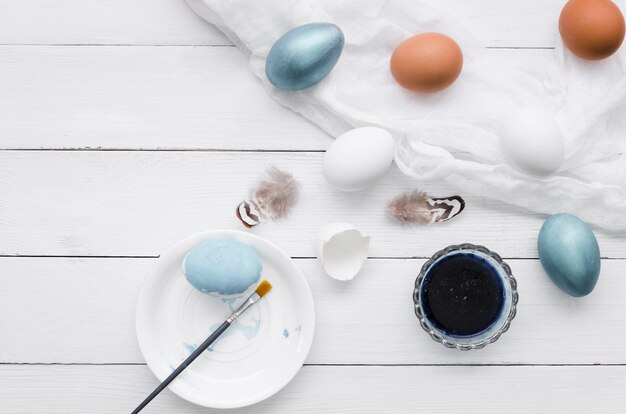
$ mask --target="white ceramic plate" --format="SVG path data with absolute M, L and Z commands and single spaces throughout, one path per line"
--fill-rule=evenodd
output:
M 164 380 L 169 374 L 231 314 L 231 309 L 248 296 L 247 292 L 238 297 L 219 297 L 206 295 L 194 289 L 185 279 L 182 268 L 183 259 L 189 250 L 199 242 L 206 239 L 225 238 L 235 239 L 254 248 L 263 260 L 262 278 L 269 280 L 274 288 L 230 327 L 220 339 L 199 357 L 176 379 L 170 384 L 169 389 L 184 399 L 203 406 L 217 408 L 232 408 L 250 405 L 269 397 L 284 387 L 300 369 L 309 351 L 314 333 L 314 307 L 311 292 L 303 275 L 296 265 L 281 249 L 264 239 L 248 233 L 229 230 L 217 230 L 194 235 L 179 242 L 162 255 L 143 286 L 137 307 L 136 326 L 139 345 L 149 367 L 160 381 Z

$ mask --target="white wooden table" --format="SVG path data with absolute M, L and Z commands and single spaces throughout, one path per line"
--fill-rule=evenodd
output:
M 542 217 L 478 197 L 466 196 L 467 211 L 446 225 L 405 229 L 384 218 L 383 207 L 392 196 L 416 186 L 394 168 L 374 190 L 355 196 L 332 191 L 320 171 L 323 151 L 332 139 L 311 124 L 273 102 L 249 72 L 244 58 L 218 31 L 194 15 L 181 0 L 1 0 L 0 5 L 0 377 L 0 413 L 128 413 L 157 383 L 140 354 L 134 332 L 134 308 L 142 281 L 160 253 L 178 239 L 199 231 L 221 227 L 241 228 L 233 215 L 234 207 L 267 164 L 274 164 L 294 173 L 304 185 L 300 202 L 287 221 L 261 226 L 253 231 L 279 244 L 294 257 L 308 279 L 316 301 L 317 333 L 308 361 L 294 381 L 277 395 L 261 404 L 232 413 L 433 413 L 437 412 L 508 413 L 625 413 L 626 409 L 626 241 L 598 231 L 603 258 L 601 278 L 592 296 L 573 300 L 555 288 L 540 269 L 535 244 Z M 512 328 L 499 342 L 480 351 L 464 353 L 443 348 L 420 330 L 412 310 L 411 292 L 416 275 L 425 258 L 446 245 L 467 241 L 486 245 L 506 257 L 518 279 L 521 302 Z M 552 58 L 556 21 L 563 0 L 430 0 L 460 18 L 495 53 L 504 54 L 521 65 L 539 65 Z M 326 277 L 316 262 L 313 241 L 320 226 L 331 221 L 350 221 L 372 235 L 371 257 L 360 277 L 347 285 Z M 179 398 L 168 391 L 157 398 L 145 413 L 210 413 Z M 421 188 L 441 197 L 458 192 L 434 182 Z

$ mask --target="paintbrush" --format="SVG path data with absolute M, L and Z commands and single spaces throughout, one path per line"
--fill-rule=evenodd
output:
M 263 280 L 258 286 L 253 294 L 249 296 L 239 308 L 216 330 L 184 361 L 158 386 L 155 389 L 131 414 L 137 414 L 153 399 L 164 389 L 216 340 L 248 309 L 258 301 L 272 289 L 272 285 L 267 280 Z

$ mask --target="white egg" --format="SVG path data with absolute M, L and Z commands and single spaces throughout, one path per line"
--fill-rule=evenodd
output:
M 564 160 L 564 139 L 560 129 L 551 115 L 532 109 L 522 109 L 507 116 L 503 121 L 501 132 L 501 141 L 506 152 L 516 166 L 527 173 L 538 176 L 548 176 L 558 171 Z
M 325 155 L 324 170 L 327 181 L 336 188 L 345 191 L 358 191 L 370 186 L 388 170 L 394 158 L 395 141 L 390 133 L 383 129 L 375 127 L 364 127 L 351 130 L 338 137 L 328 148 Z

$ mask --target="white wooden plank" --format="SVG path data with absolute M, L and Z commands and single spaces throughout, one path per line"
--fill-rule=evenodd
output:
M 0 148 L 185 148 L 206 149 L 217 148 L 240 149 L 324 149 L 330 141 L 329 137 L 315 126 L 272 101 L 251 73 L 243 56 L 236 48 L 148 47 L 80 47 L 0 46 L 0 91 Z
M 324 150 L 330 141 L 329 136 L 298 115 L 280 106 L 269 98 L 258 80 L 250 73 L 245 59 L 236 48 L 150 47 L 88 47 L 0 46 L 0 91 L 0 149 L 48 148 L 163 149 L 235 149 Z M 495 50 L 490 52 L 506 56 L 521 66 L 538 66 L 554 58 L 551 50 Z
M 589 413 L 622 414 L 626 408 L 626 366 L 605 367 L 304 367 L 291 383 L 276 396 L 256 405 L 242 409 L 228 410 L 234 414 L 318 413 L 322 412 L 366 414 L 395 413 L 399 414 L 420 412 L 429 413 L 505 413 L 516 414 Z M 146 366 L 4 366 L 0 368 L 0 413 L 77 413 L 105 414 L 130 412 L 157 384 Z M 147 414 L 156 413 L 198 414 L 216 411 L 192 405 L 166 390 L 143 411 Z
M 0 43 L 7 44 L 205 44 L 228 44 L 227 40 L 214 28 L 197 17 L 190 11 L 183 0 L 152 0 L 148 2 L 140 0 L 67 0 L 51 3 L 46 0 L 4 0 L 0 6 Z M 447 12 L 468 27 L 486 46 L 522 47 L 548 47 L 553 46 L 557 31 L 558 14 L 565 0 L 475 0 L 470 2 L 462 0 L 427 0 L 423 2 Z
M 3 0 L 0 4 L 0 44 L 104 44 L 193 45 L 203 44 L 210 45 L 227 45 L 231 44 L 220 31 L 197 16 L 186 4 L 184 0 L 105 0 L 67 0 L 52 2 L 45 0 Z
M 471 242 L 491 247 L 505 257 L 536 257 L 536 237 L 543 221 L 543 217 L 477 197 L 466 197 L 467 208 L 460 216 L 449 222 L 429 227 L 403 227 L 385 216 L 386 203 L 401 192 L 416 187 L 416 183 L 394 168 L 371 190 L 355 193 L 342 193 L 334 190 L 327 184 L 322 172 L 323 153 L 129 152 L 2 151 L 0 159 L 0 255 L 65 255 L 156 256 L 179 239 L 202 230 L 221 228 L 243 228 L 234 215 L 235 208 L 267 166 L 273 164 L 292 172 L 302 184 L 300 200 L 287 220 L 260 225 L 252 231 L 282 245 L 291 256 L 315 257 L 315 241 L 321 226 L 334 221 L 350 221 L 372 235 L 370 255 L 376 257 L 427 257 L 447 245 L 463 242 Z M 597 231 L 602 253 L 605 257 L 624 258 L 623 239 Z M 453 195 L 457 190 L 433 184 L 419 187 L 437 196 Z
M 558 20 L 561 9 L 567 0 L 508 0 L 504 1 L 492 0 L 476 0 L 472 1 L 456 0 L 428 0 L 427 3 L 440 10 L 444 10 L 464 25 L 487 47 L 528 47 L 547 48 L 554 47 L 558 36 Z
M 482 350 L 465 352 L 448 349 L 435 342 L 419 327 L 413 311 L 411 295 L 415 278 L 425 260 L 370 260 L 361 274 L 352 282 L 343 284 L 326 277 L 315 259 L 297 260 L 312 289 L 316 306 L 316 336 L 307 363 L 312 364 L 626 364 L 626 331 L 618 328 L 626 322 L 622 306 L 626 291 L 623 275 L 626 271 L 626 260 L 603 261 L 600 281 L 592 295 L 581 299 L 570 298 L 552 285 L 535 260 L 509 260 L 518 280 L 520 296 L 519 312 L 510 329 L 499 341 Z M 156 259 L 0 258 L 0 363 L 144 363 L 135 340 L 134 314 L 141 283 Z

